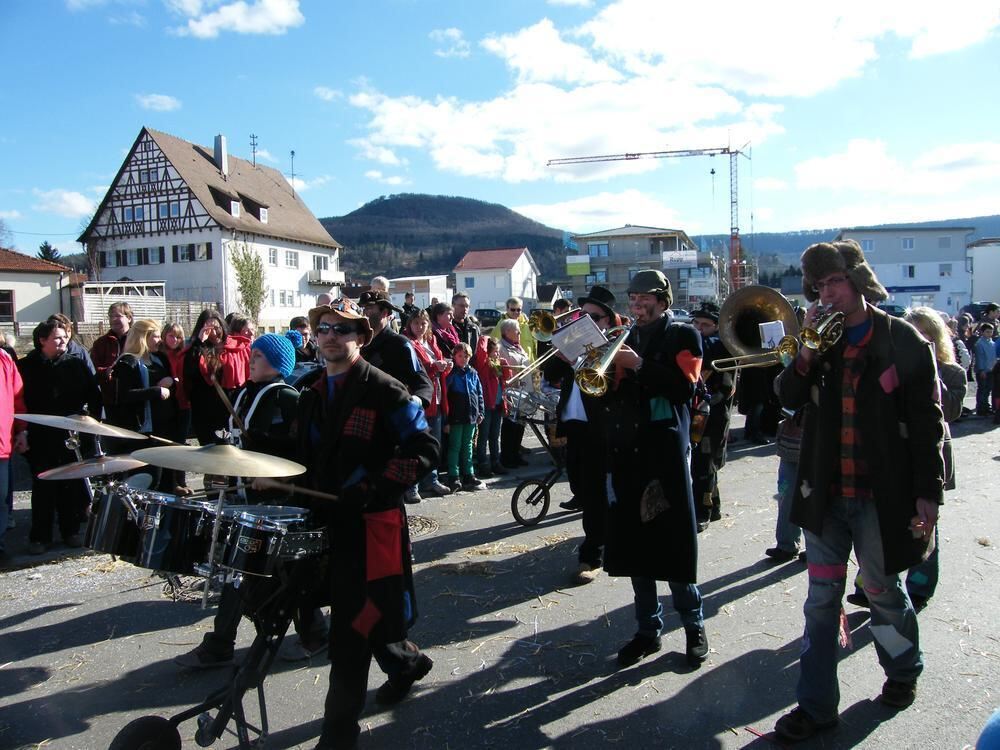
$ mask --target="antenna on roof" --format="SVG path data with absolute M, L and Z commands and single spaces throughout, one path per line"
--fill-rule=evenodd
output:
M 291 167 L 290 182 L 292 189 L 292 193 L 295 197 L 294 179 L 295 179 L 294 165 L 295 151 L 291 149 L 290 153 L 291 159 Z
M 250 140 L 252 152 L 252 163 L 255 168 L 256 165 L 256 157 L 258 137 L 254 134 L 250 133 Z

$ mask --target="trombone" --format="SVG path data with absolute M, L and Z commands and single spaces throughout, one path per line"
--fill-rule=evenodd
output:
M 554 315 L 550 312 L 540 309 L 534 310 L 529 318 L 528 325 L 533 337 L 537 341 L 548 342 L 557 328 L 576 319 L 581 312 L 581 308 L 574 308 L 559 315 Z
M 623 347 L 628 336 L 635 324 L 628 326 L 616 326 L 607 330 L 608 343 L 590 351 L 582 364 L 577 370 L 575 377 L 576 384 L 585 395 L 593 397 L 600 397 L 606 394 L 609 385 L 607 371 L 618 353 Z M 611 337 L 617 333 L 617 337 L 612 342 Z

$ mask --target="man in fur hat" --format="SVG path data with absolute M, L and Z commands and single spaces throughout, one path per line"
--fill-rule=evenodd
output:
M 944 470 L 942 455 L 943 426 L 933 350 L 915 329 L 902 319 L 891 317 L 873 306 L 888 296 L 854 240 L 811 245 L 802 255 L 803 292 L 812 305 L 807 312 L 803 327 L 814 328 L 818 322 L 818 302 L 844 315 L 844 333 L 825 353 L 803 348 L 778 378 L 778 391 L 783 407 L 804 410 L 801 455 L 790 520 L 805 529 L 809 581 L 796 708 L 779 719 L 774 729 L 781 740 L 798 742 L 838 723 L 837 648 L 848 558 L 854 548 L 871 605 L 871 628 L 879 661 L 887 677 L 878 700 L 895 710 L 908 707 L 915 700 L 917 680 L 923 668 L 916 615 L 898 575 L 927 555 L 943 494 Z
M 710 521 L 721 520 L 721 503 L 718 486 L 718 472 L 725 464 L 731 407 L 735 389 L 733 373 L 715 371 L 711 366 L 715 360 L 731 357 L 719 336 L 719 306 L 711 302 L 703 302 L 699 308 L 691 313 L 692 325 L 701 333 L 704 355 L 701 381 L 704 385 L 698 397 L 706 399 L 709 405 L 708 421 L 698 443 L 692 446 L 692 478 L 698 529 L 699 533 L 708 527 Z

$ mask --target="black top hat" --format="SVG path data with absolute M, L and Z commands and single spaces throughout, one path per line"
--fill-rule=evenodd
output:
M 690 313 L 690 317 L 694 318 L 698 317 L 708 319 L 717 324 L 719 320 L 720 309 L 718 305 L 711 302 L 706 301 L 701 303 L 701 306 L 696 310 Z
M 362 308 L 371 304 L 377 304 L 387 309 L 389 309 L 398 313 L 402 313 L 402 309 L 396 306 L 392 303 L 388 293 L 380 290 L 370 290 L 361 294 L 358 305 Z
M 616 301 L 616 297 L 611 291 L 604 287 L 597 285 L 592 287 L 588 295 L 584 297 L 580 297 L 577 302 L 579 306 L 589 303 L 599 306 L 612 318 L 614 314 L 613 306 Z

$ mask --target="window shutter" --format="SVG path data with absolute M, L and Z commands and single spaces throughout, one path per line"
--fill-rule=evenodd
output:
M 212 258 L 212 243 L 207 241 L 206 246 L 206 260 L 211 260 Z
M 115 264 L 119 267 L 123 267 L 127 261 L 126 252 L 122 250 L 115 250 L 116 254 L 117 264 Z
M 103 268 L 107 268 L 107 251 L 102 251 L 98 253 L 99 267 Z
M 141 256 L 139 259 L 139 265 L 149 265 L 149 248 L 141 248 Z
M 178 246 L 173 244 L 172 249 L 172 260 L 175 264 L 176 263 L 178 262 Z

